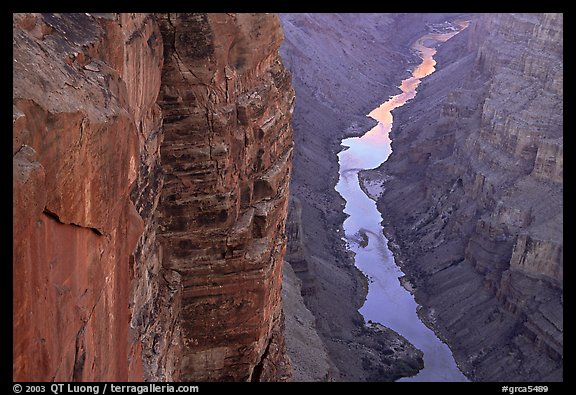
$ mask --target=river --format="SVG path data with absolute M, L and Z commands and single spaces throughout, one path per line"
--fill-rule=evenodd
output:
M 339 153 L 340 177 L 336 189 L 346 201 L 344 211 L 348 216 L 343 225 L 348 248 L 355 253 L 355 264 L 367 277 L 369 282 L 367 298 L 363 306 L 359 309 L 365 320 L 381 324 L 396 331 L 424 353 L 424 368 L 415 376 L 401 379 L 397 381 L 469 381 L 458 368 L 448 346 L 437 337 L 432 330 L 425 326 L 417 315 L 417 304 L 412 295 L 401 285 L 399 280 L 404 274 L 396 264 L 392 253 L 388 248 L 388 241 L 383 234 L 381 224 L 382 218 L 374 202 L 360 188 L 358 176 L 360 170 L 376 168 L 385 161 L 391 152 L 389 135 L 393 120 L 392 111 L 405 104 L 416 95 L 421 79 L 433 73 L 436 63 L 433 57 L 436 52 L 435 46 L 446 41 L 468 26 L 468 21 L 454 22 L 453 30 L 444 25 L 441 31 L 431 32 L 418 39 L 412 47 L 423 61 L 411 71 L 412 76 L 402 81 L 400 85 L 401 93 L 393 97 L 368 114 L 379 123 L 362 136 L 342 140 L 343 150 Z

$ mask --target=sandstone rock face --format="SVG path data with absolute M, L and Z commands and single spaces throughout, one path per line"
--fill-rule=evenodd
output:
M 294 94 L 277 52 L 282 36 L 277 17 L 270 15 L 14 14 L 13 19 L 13 146 L 14 242 L 13 247 L 14 379 L 18 381 L 144 380 L 285 380 L 291 369 L 285 353 L 280 291 L 288 183 L 291 165 L 291 114 Z
M 161 43 L 148 40 L 149 35 L 159 34 L 157 27 L 148 17 L 133 15 L 118 16 L 74 14 L 15 14 L 13 18 L 14 44 L 13 94 L 14 212 L 13 276 L 14 294 L 14 379 L 46 381 L 95 380 L 129 380 L 142 378 L 141 346 L 138 331 L 130 327 L 131 316 L 140 306 L 128 304 L 132 296 L 130 282 L 135 276 L 128 263 L 135 260 L 134 250 L 145 225 L 130 197 L 131 189 L 139 177 L 141 142 L 159 126 L 159 113 L 155 101 L 159 89 L 162 52 Z
M 278 54 L 278 48 L 283 38 L 277 16 L 272 15 L 226 14 L 168 14 L 158 16 L 164 42 L 165 61 L 159 102 L 164 115 L 164 141 L 161 147 L 162 166 L 166 174 L 160 205 L 161 218 L 159 225 L 164 267 L 177 273 L 182 288 L 180 318 L 182 343 L 180 374 L 183 380 L 277 380 L 289 377 L 289 364 L 285 356 L 281 302 L 282 265 L 285 248 L 284 230 L 287 207 L 292 145 L 291 116 L 294 98 L 289 75 L 283 67 Z
M 489 14 L 475 17 L 469 30 L 440 48 L 438 55 L 440 70 L 422 85 L 415 101 L 396 112 L 393 132 L 393 153 L 384 165 L 369 176 L 387 180 L 379 206 L 385 217 L 386 232 L 399 247 L 397 252 L 403 267 L 417 286 L 416 298 L 425 307 L 422 314 L 451 344 L 456 357 L 471 377 L 477 380 L 512 380 L 525 381 L 562 379 L 563 343 L 562 295 L 563 285 L 563 241 L 562 228 L 563 150 L 562 41 L 563 19 L 561 14 Z

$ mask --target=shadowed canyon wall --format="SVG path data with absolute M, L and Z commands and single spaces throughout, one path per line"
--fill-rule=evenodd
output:
M 294 13 L 280 15 L 286 37 L 280 51 L 286 65 L 292 73 L 297 97 L 293 120 L 295 145 L 293 171 L 290 188 L 291 201 L 287 229 L 289 242 L 286 260 L 301 281 L 301 292 L 305 302 L 315 319 L 315 326 L 328 354 L 327 379 L 339 381 L 391 381 L 401 377 L 416 374 L 422 363 L 422 354 L 402 337 L 387 328 L 367 325 L 357 309 L 363 304 L 367 289 L 367 280 L 355 266 L 342 238 L 343 200 L 334 188 L 338 180 L 338 153 L 341 149 L 340 142 L 342 138 L 360 134 L 370 129 L 376 123 L 365 115 L 398 91 L 401 80 L 409 76 L 407 69 L 420 61 L 410 50 L 413 41 L 428 32 L 427 24 L 445 21 L 458 15 L 453 13 L 379 14 Z M 316 342 L 309 341 L 309 349 L 317 348 Z M 323 358 L 317 366 L 326 366 Z
M 289 75 L 283 67 L 277 52 L 283 37 L 277 15 L 260 14 L 13 14 L 13 193 L 14 381 L 149 380 L 234 380 L 273 381 L 289 379 L 291 371 L 284 340 L 281 288 L 292 143 L 291 116 L 294 98 Z
M 402 267 L 416 288 L 416 298 L 424 307 L 421 314 L 452 347 L 457 360 L 471 378 L 477 380 L 562 381 L 563 348 L 563 14 L 488 14 L 474 17 L 469 30 L 440 48 L 437 57 L 440 70 L 423 83 L 415 100 L 396 112 L 392 138 L 393 151 L 388 161 L 376 171 L 364 173 L 374 182 L 383 181 L 384 191 L 378 201 L 386 230 Z

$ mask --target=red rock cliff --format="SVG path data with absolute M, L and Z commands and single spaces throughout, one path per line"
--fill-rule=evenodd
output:
M 285 238 L 284 233 L 292 143 L 290 120 L 294 95 L 289 78 L 280 61 L 278 50 L 282 37 L 278 18 L 272 15 L 222 14 L 170 14 L 159 16 L 159 22 L 164 40 L 165 62 L 159 103 L 164 113 L 164 142 L 161 148 L 163 167 L 167 175 L 162 193 L 160 231 L 164 252 L 163 265 L 179 275 L 182 291 L 179 321 L 182 329 L 181 378 L 185 380 L 255 380 L 285 377 L 285 345 L 281 334 L 283 322 L 280 296 Z
M 13 146 L 14 242 L 13 247 L 14 379 L 20 381 L 123 380 L 285 380 L 289 375 L 289 363 L 285 356 L 280 294 L 288 177 L 290 172 L 292 87 L 276 53 L 283 34 L 274 15 L 15 14 L 13 18 Z

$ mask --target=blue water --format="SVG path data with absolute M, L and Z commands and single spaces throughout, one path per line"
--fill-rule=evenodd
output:
M 375 168 L 384 162 L 391 152 L 389 135 L 393 121 L 392 111 L 408 102 L 416 95 L 421 79 L 434 72 L 436 64 L 433 57 L 436 51 L 434 47 L 428 46 L 438 44 L 447 40 L 466 27 L 467 23 L 462 23 L 456 32 L 443 34 L 429 33 L 418 40 L 412 47 L 420 55 L 422 62 L 412 72 L 412 76 L 402 81 L 400 85 L 401 93 L 393 97 L 369 114 L 379 122 L 375 127 L 362 136 L 342 140 L 342 145 L 347 147 L 338 154 L 340 167 L 340 179 L 335 188 L 346 201 L 344 211 L 348 216 L 343 225 L 348 248 L 355 253 L 355 264 L 369 279 L 368 295 L 364 304 L 359 310 L 366 322 L 370 320 L 392 329 L 403 336 L 424 354 L 424 368 L 415 376 L 398 380 L 403 381 L 469 381 L 458 368 L 448 346 L 437 337 L 434 332 L 423 324 L 416 312 L 418 306 L 413 297 L 400 283 L 399 278 L 405 275 L 396 264 L 392 253 L 388 248 L 388 240 L 384 237 L 381 225 L 382 217 L 375 204 L 360 188 L 358 174 L 359 170 Z

